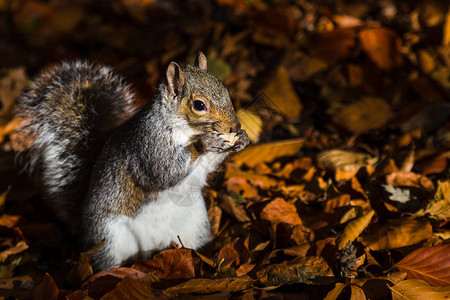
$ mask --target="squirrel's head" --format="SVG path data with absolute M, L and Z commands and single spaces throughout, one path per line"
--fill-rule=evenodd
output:
M 208 132 L 235 133 L 240 130 L 241 125 L 236 115 L 227 90 L 221 82 L 213 75 L 207 71 L 207 60 L 204 54 L 200 52 L 197 58 L 195 66 L 189 65 L 182 69 L 176 62 L 171 62 L 166 72 L 167 80 L 167 89 L 168 97 L 172 107 L 182 116 L 193 129 L 199 132 Z

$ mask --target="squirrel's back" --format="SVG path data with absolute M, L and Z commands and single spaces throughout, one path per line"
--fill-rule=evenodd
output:
M 83 199 L 88 187 L 89 175 L 98 153 L 108 134 L 109 129 L 115 127 L 132 116 L 138 108 L 133 95 L 125 81 L 108 67 L 81 61 L 60 63 L 43 72 L 31 83 L 30 87 L 20 98 L 17 109 L 17 115 L 26 121 L 22 131 L 34 140 L 28 155 L 28 170 L 39 172 L 44 190 L 44 197 L 49 201 L 56 214 L 63 220 L 74 226 L 78 221 Z

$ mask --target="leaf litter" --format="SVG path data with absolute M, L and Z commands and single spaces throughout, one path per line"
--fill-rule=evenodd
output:
M 14 299 L 164 299 L 175 297 L 234 299 L 295 298 L 352 299 L 444 299 L 449 297 L 450 191 L 450 109 L 450 8 L 445 1 L 422 1 L 400 4 L 390 1 L 374 1 L 369 3 L 286 1 L 198 1 L 198 5 L 156 1 L 121 0 L 110 7 L 78 0 L 72 3 L 25 0 L 18 6 L 13 0 L 0 3 L 1 36 L 0 49 L 3 58 L 0 70 L 0 154 L 1 165 L 0 270 L 2 297 Z M 64 235 L 66 229 L 56 222 L 29 179 L 19 172 L 14 153 L 29 147 L 34 140 L 15 131 L 26 122 L 13 117 L 14 102 L 31 77 L 54 61 L 74 57 L 86 57 L 113 65 L 132 82 L 142 104 L 149 100 L 166 64 L 172 60 L 189 61 L 198 50 L 204 51 L 211 62 L 210 69 L 227 85 L 243 126 L 254 145 L 228 159 L 220 173 L 210 177 L 211 186 L 204 191 L 214 238 L 202 251 L 175 247 L 160 251 L 152 259 L 139 261 L 120 268 L 93 273 L 89 259 L 99 246 L 80 254 L 72 238 Z

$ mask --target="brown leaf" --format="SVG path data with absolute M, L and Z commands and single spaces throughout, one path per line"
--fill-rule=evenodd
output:
M 382 70 L 389 70 L 401 63 L 401 57 L 399 51 L 401 45 L 401 41 L 394 30 L 386 28 L 375 28 L 371 29 L 362 30 L 359 34 L 359 39 L 364 50 L 372 61 Z
M 415 215 L 419 216 L 430 215 L 430 217 L 440 220 L 444 220 L 450 218 L 450 180 L 445 181 L 438 181 L 438 186 L 435 194 L 432 200 L 428 202 L 425 208 L 418 211 Z
M 328 284 L 334 282 L 334 278 L 333 273 L 323 258 L 319 256 L 309 256 L 311 257 L 298 258 L 278 264 L 272 264 L 257 272 L 257 275 L 260 283 L 265 286 L 278 286 L 286 284 L 302 283 L 311 284 Z
M 445 18 L 444 28 L 443 32 L 442 45 L 445 46 L 450 46 L 450 10 L 448 10 L 446 15 Z
M 348 223 L 344 230 L 337 239 L 338 249 L 340 250 L 344 248 L 348 242 L 353 242 L 363 231 L 369 224 L 376 211 L 372 210 L 364 215 Z
M 246 179 L 247 178 L 237 177 L 231 177 L 226 180 L 225 185 L 228 191 L 232 191 L 239 195 L 240 195 L 245 198 L 252 198 L 258 196 L 258 190 L 256 186 L 250 185 Z
M 4 226 L 9 228 L 13 228 L 17 226 L 22 220 L 22 217 L 18 215 L 14 215 L 4 214 L 0 216 L 0 226 Z
M 22 90 L 25 86 L 28 80 L 26 76 L 24 67 L 20 67 L 13 69 L 9 70 L 7 75 L 1 78 L 0 79 L 0 117 L 4 118 L 10 115 L 12 111 L 14 106 L 15 100 L 19 97 Z
M 422 171 L 423 175 L 436 174 L 440 173 L 446 170 L 447 168 L 447 161 L 450 157 L 450 151 L 448 151 L 434 158 L 431 163 L 427 166 L 423 172 Z
M 368 235 L 360 237 L 358 240 L 359 241 L 372 250 L 381 250 L 398 248 L 415 244 L 423 240 L 430 238 L 432 234 L 432 225 L 425 219 L 402 218 L 404 219 L 399 219 L 389 220 L 389 222 L 374 232 Z
M 247 289 L 251 286 L 253 280 L 248 276 L 244 276 L 236 278 L 210 279 L 202 279 L 204 278 L 193 279 L 167 289 L 163 293 L 168 297 L 175 296 L 181 294 L 188 294 L 193 293 L 206 294 L 218 292 L 234 292 L 241 291 Z
M 435 287 L 431 286 L 424 281 L 415 279 L 403 281 L 394 286 L 390 287 L 392 294 L 392 298 L 395 300 L 445 300 L 450 297 L 450 286 Z
M 221 268 L 225 268 L 232 267 L 236 268 L 242 264 L 247 262 L 250 258 L 250 251 L 246 248 L 241 239 L 237 238 L 235 240 L 229 243 L 222 247 L 218 255 L 217 260 L 220 264 Z
M 208 215 L 211 226 L 211 230 L 214 236 L 219 232 L 221 219 L 222 219 L 222 209 L 215 205 L 211 205 L 209 209 L 208 210 Z
M 243 171 L 236 168 L 228 168 L 225 174 L 225 178 L 229 179 L 233 177 L 236 182 L 236 178 L 240 178 L 249 181 L 249 182 L 252 186 L 265 188 L 267 189 L 274 186 L 278 185 L 278 180 L 275 179 L 265 175 L 261 175 L 254 173 L 250 171 Z
M 319 153 L 317 157 L 318 162 L 318 166 L 321 168 L 330 170 L 335 172 L 340 171 L 358 171 L 362 167 L 369 165 L 373 165 L 378 159 L 367 154 L 344 150 L 336 149 L 326 150 Z
M 413 251 L 395 265 L 398 268 L 407 272 L 409 279 L 420 279 L 432 285 L 450 285 L 450 244 L 438 245 L 440 246 L 420 248 Z
M 304 139 L 294 139 L 290 140 L 287 140 L 255 145 L 249 147 L 233 156 L 232 159 L 238 166 L 246 165 L 251 168 L 262 162 L 271 162 L 275 159 L 279 157 L 286 156 L 293 156 L 300 150 L 304 143 Z
M 95 252 L 99 249 L 104 246 L 104 241 L 102 241 L 90 249 L 81 253 L 79 258 L 77 262 L 74 267 L 70 269 L 65 279 L 73 286 L 80 286 L 88 278 L 93 274 L 93 270 L 91 264 L 91 259 Z
M 325 61 L 329 64 L 333 64 L 350 56 L 352 50 L 355 46 L 356 42 L 356 28 L 340 28 L 330 31 L 321 33 L 312 43 L 310 49 L 310 53 L 314 56 L 318 57 Z
M 232 197 L 228 195 L 224 195 L 222 196 L 222 200 L 220 203 L 221 208 L 231 216 L 232 216 L 239 222 L 245 223 L 250 221 L 250 219 L 244 209 L 242 205 L 238 205 Z
M 366 97 L 361 100 L 345 106 L 333 117 L 333 121 L 338 125 L 342 126 L 349 131 L 356 134 L 365 133 L 369 131 L 383 127 L 390 119 L 392 115 L 391 109 L 388 103 L 384 99 L 372 97 Z
M 46 273 L 44 278 L 42 282 L 34 288 L 33 293 L 33 299 L 36 300 L 55 300 L 58 298 L 59 292 L 58 288 L 53 278 L 47 273 Z
M 434 185 L 430 179 L 423 175 L 411 172 L 406 172 L 400 171 L 398 172 L 394 172 L 386 176 L 386 183 L 393 186 L 405 186 L 412 187 L 423 188 L 429 191 L 433 191 L 435 189 Z
M 155 255 L 155 257 L 151 260 L 143 260 L 136 263 L 131 267 L 134 269 L 148 273 L 152 272 L 161 279 L 186 279 L 195 277 L 195 273 L 192 250 L 180 248 L 182 249 L 171 249 L 165 250 Z
M 350 300 L 364 300 L 368 299 L 366 297 L 363 289 L 355 285 L 350 285 L 351 289 L 351 296 Z
M 136 300 L 143 299 L 156 299 L 155 295 L 154 295 L 150 286 L 151 281 L 152 280 L 148 278 L 152 275 L 148 275 L 145 277 L 137 279 L 133 279 L 127 276 L 120 282 L 116 286 L 113 290 L 104 295 L 101 299 L 103 300 L 124 299 Z
M 287 202 L 281 198 L 276 198 L 268 203 L 262 211 L 260 215 L 261 219 L 267 220 L 275 224 L 284 223 L 292 225 L 301 225 L 302 223 L 300 218 L 294 205 Z

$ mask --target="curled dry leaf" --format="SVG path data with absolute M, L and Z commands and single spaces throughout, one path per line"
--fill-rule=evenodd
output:
M 257 272 L 257 275 L 261 284 L 265 286 L 278 286 L 286 284 L 302 283 L 311 284 L 329 284 L 334 282 L 334 276 L 332 271 L 322 257 L 318 256 L 310 256 L 295 259 L 290 261 L 286 261 L 279 264 L 272 264 Z
M 407 272 L 409 279 L 420 279 L 432 285 L 446 285 L 450 286 L 450 244 L 438 245 L 440 246 L 420 248 L 413 251 L 395 265 L 398 268 Z
M 11 255 L 14 255 L 22 252 L 28 249 L 29 247 L 26 243 L 25 241 L 19 241 L 16 245 L 0 252 L 0 262 L 5 262 L 7 258 Z
M 369 224 L 376 211 L 372 210 L 364 215 L 350 222 L 347 225 L 341 235 L 337 238 L 338 249 L 340 250 L 344 248 L 348 242 L 353 242 L 363 231 Z
M 392 298 L 395 300 L 421 300 L 425 299 L 430 300 L 447 300 L 450 296 L 450 287 L 448 286 L 436 287 L 432 286 L 425 282 L 421 280 L 415 279 L 409 279 L 401 282 L 394 286 L 390 287 L 392 294 Z
M 317 158 L 319 167 L 325 169 L 336 172 L 336 177 L 339 172 L 347 172 L 348 176 L 343 176 L 346 178 L 339 178 L 342 179 L 351 179 L 357 173 L 360 168 L 375 164 L 377 162 L 378 158 L 370 156 L 369 154 L 337 149 L 332 149 L 330 150 L 326 150 L 319 153 Z
M 398 248 L 415 244 L 431 237 L 432 233 L 432 225 L 425 219 L 404 218 L 402 219 L 389 220 L 389 222 L 374 232 L 366 236 L 362 236 L 357 240 L 372 250 L 381 250 Z
M 343 107 L 337 114 L 333 116 L 333 121 L 338 125 L 343 127 L 349 131 L 356 134 L 365 133 L 371 130 L 383 127 L 392 116 L 392 112 L 390 106 L 384 99 L 372 97 L 366 97 L 361 100 Z
M 206 294 L 217 292 L 235 292 L 244 290 L 249 288 L 253 281 L 249 276 L 243 276 L 236 278 L 212 279 L 202 279 L 204 278 L 193 279 L 175 286 L 166 289 L 163 293 L 167 296 L 171 297 L 176 295 L 193 293 Z
M 428 215 L 434 219 L 443 220 L 450 218 L 450 179 L 445 181 L 438 181 L 438 186 L 435 194 L 432 200 L 426 205 L 425 209 L 419 211 L 414 215 L 421 216 Z
M 269 83 L 263 90 L 264 98 L 264 104 L 270 108 L 274 110 L 279 112 L 289 119 L 295 119 L 299 118 L 303 107 L 301 102 L 290 80 L 288 73 L 284 67 L 280 67 L 273 78 Z
M 339 296 L 347 285 L 348 284 L 340 283 L 336 283 L 334 288 L 330 291 L 324 299 L 325 300 L 334 300 L 338 299 Z
M 292 156 L 298 153 L 304 143 L 304 139 L 295 139 L 255 145 L 249 147 L 233 156 L 232 160 L 239 166 L 241 166 L 244 164 L 251 168 L 255 167 L 258 164 L 264 162 L 271 162 L 277 158 L 285 156 Z
M 363 30 L 359 33 L 359 37 L 362 47 L 369 57 L 380 69 L 389 70 L 401 63 L 401 58 L 399 50 L 401 45 L 401 41 L 394 30 L 386 28 L 375 28 L 371 29 L 367 29 Z
M 399 171 L 400 172 L 394 172 L 386 176 L 386 181 L 388 185 L 395 186 L 405 186 L 412 187 L 423 188 L 429 191 L 433 191 L 435 187 L 432 181 L 425 176 L 416 173 Z

